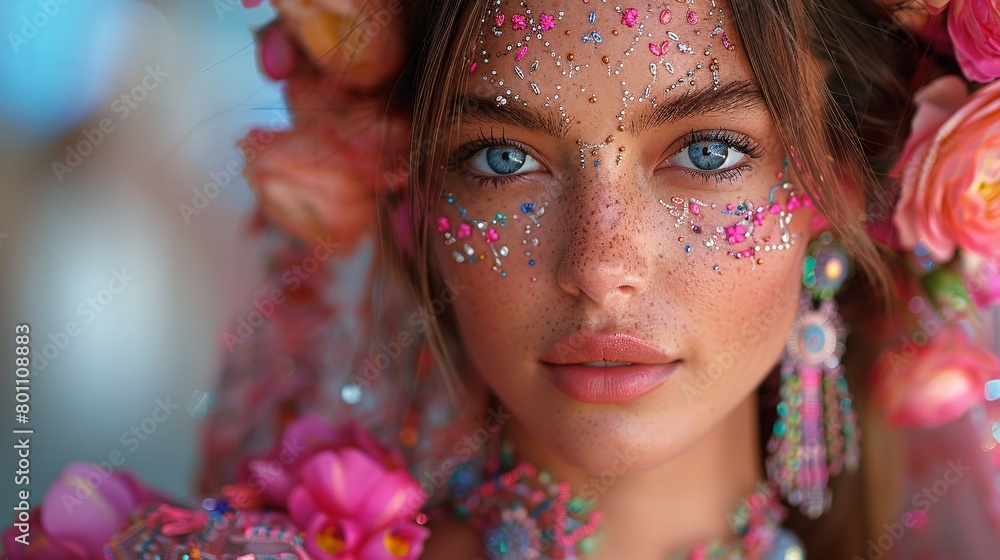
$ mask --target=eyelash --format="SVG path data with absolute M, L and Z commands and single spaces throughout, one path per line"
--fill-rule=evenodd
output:
M 746 135 L 728 130 L 701 130 L 688 133 L 682 140 L 683 144 L 679 150 L 670 155 L 676 154 L 698 142 L 721 140 L 751 158 L 756 159 L 763 155 L 764 150 L 761 145 Z M 727 180 L 732 184 L 741 178 L 744 171 L 748 171 L 751 167 L 749 161 L 735 167 L 716 172 L 687 169 L 682 170 L 684 175 L 700 179 L 706 182 L 714 179 L 718 185 Z
M 761 157 L 765 151 L 761 145 L 746 135 L 728 130 L 702 130 L 689 132 L 682 140 L 683 144 L 675 154 L 699 142 L 721 140 L 753 159 Z M 477 138 L 457 149 L 449 158 L 447 165 L 448 171 L 455 171 L 479 151 L 491 147 L 509 146 L 528 153 L 527 148 L 518 142 L 506 139 L 503 134 L 498 138 L 491 133 L 488 137 L 481 131 Z M 732 184 L 741 178 L 743 173 L 752 167 L 748 162 L 735 167 L 716 172 L 684 169 L 682 174 L 708 182 L 714 179 L 718 185 L 727 180 Z M 520 175 L 501 175 L 485 176 L 466 173 L 481 186 L 489 186 L 499 188 L 517 179 Z
M 488 137 L 481 131 L 477 138 L 457 149 L 449 158 L 447 165 L 449 171 L 456 171 L 474 155 L 484 149 L 492 147 L 513 147 L 526 153 L 530 152 L 526 147 L 518 142 L 506 139 L 503 134 L 498 138 L 491 133 Z M 500 188 L 521 176 L 517 175 L 478 175 L 466 172 L 466 175 L 477 182 L 481 186 L 491 186 L 495 188 Z

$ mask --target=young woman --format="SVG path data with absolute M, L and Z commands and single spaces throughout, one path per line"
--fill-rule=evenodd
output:
M 909 168 L 885 175 L 903 151 L 913 87 L 953 68 L 945 57 L 928 63 L 925 49 L 945 36 L 915 33 L 942 5 L 889 5 L 863 0 L 666 0 L 656 3 L 478 0 L 401 3 L 274 2 L 281 19 L 260 33 L 261 64 L 272 78 L 285 79 L 296 126 L 289 132 L 252 131 L 245 144 L 248 179 L 261 200 L 261 217 L 299 241 L 275 257 L 272 281 L 254 308 L 271 310 L 254 332 L 223 333 L 232 357 L 207 422 L 202 492 L 216 495 L 192 510 L 157 504 L 156 497 L 129 489 L 122 511 L 145 506 L 143 519 L 131 525 L 118 518 L 106 554 L 118 558 L 169 553 L 295 558 L 570 559 L 921 557 L 937 553 L 983 559 L 996 552 L 993 472 L 984 439 L 924 456 L 904 487 L 887 488 L 883 481 L 918 456 L 881 425 L 881 415 L 921 428 L 962 419 L 988 425 L 985 399 L 999 397 L 997 360 L 951 327 L 992 304 L 988 237 L 954 233 L 958 251 L 979 256 L 960 279 L 956 247 L 937 237 L 955 219 L 921 230 L 905 211 L 925 190 L 907 190 Z M 1000 98 L 994 83 L 976 92 L 968 106 L 978 123 L 988 184 Z M 864 376 L 898 330 L 919 322 L 924 329 L 920 352 L 879 360 L 872 387 Z M 367 292 L 336 300 L 329 288 L 350 278 L 342 265 L 359 245 Z M 955 42 L 958 62 L 993 80 L 996 66 Z M 405 454 L 389 450 L 350 419 L 403 446 Z M 904 155 L 931 161 L 939 154 L 907 142 Z M 977 196 L 989 207 L 992 190 L 970 187 L 957 207 Z M 45 532 L 75 535 L 71 522 L 51 521 Z M 913 482 L 936 477 L 930 489 L 909 500 Z M 926 295 L 912 290 L 901 269 L 923 279 Z M 860 465 L 859 415 L 870 438 Z M 935 515 L 972 520 L 955 529 Z M 974 461 L 976 476 L 966 479 L 961 460 Z M 380 243 L 371 256 L 363 241 L 373 233 Z M 947 16 L 959 22 L 964 4 L 956 1 Z M 978 438 L 967 425 L 956 442 Z M 981 30 L 998 31 L 988 12 Z M 941 361 L 955 348 L 964 358 Z M 934 309 L 939 323 L 921 322 Z

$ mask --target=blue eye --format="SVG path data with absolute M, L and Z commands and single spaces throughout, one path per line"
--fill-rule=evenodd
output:
M 752 146 L 744 147 L 747 141 L 742 139 L 730 139 L 715 132 L 702 139 L 694 139 L 667 160 L 670 165 L 705 172 L 722 171 L 733 167 L 741 163 L 746 156 L 756 157 Z
M 489 146 L 481 150 L 471 159 L 470 164 L 475 170 L 488 175 L 510 175 L 520 172 L 529 172 L 539 169 L 539 163 L 523 150 L 513 145 Z
M 668 158 L 668 162 L 674 166 L 685 167 L 705 171 L 717 171 L 729 168 L 741 162 L 746 154 L 732 147 L 725 141 L 711 140 L 692 143 L 687 148 Z

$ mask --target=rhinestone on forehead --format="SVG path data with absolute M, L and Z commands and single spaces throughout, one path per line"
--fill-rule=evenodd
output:
M 514 12 L 508 15 L 504 10 L 511 10 L 512 3 L 505 6 L 503 0 L 494 0 L 481 20 L 477 50 L 468 67 L 471 73 L 481 67 L 491 67 L 481 78 L 501 89 L 500 97 L 509 102 L 510 91 L 504 88 L 508 67 L 498 67 L 499 61 L 513 59 L 512 71 L 518 80 L 529 80 L 529 87 L 545 106 L 558 105 L 566 93 L 558 82 L 544 89 L 531 78 L 543 60 L 549 60 L 567 79 L 596 70 L 588 64 L 581 65 L 573 52 L 557 52 L 549 39 L 553 33 L 568 36 L 579 34 L 581 47 L 606 51 L 600 59 L 604 66 L 601 70 L 606 76 L 620 76 L 627 61 L 633 57 L 646 58 L 640 63 L 649 67 L 649 82 L 634 88 L 621 79 L 623 108 L 616 117 L 622 122 L 630 102 L 656 104 L 657 94 L 670 92 L 682 85 L 695 88 L 697 74 L 706 68 L 711 72 L 713 89 L 719 86 L 719 60 L 712 55 L 717 37 L 728 50 L 735 49 L 724 28 L 723 10 L 715 0 L 704 0 L 708 9 L 699 14 L 698 0 L 677 0 L 672 9 L 670 4 L 647 4 L 643 9 L 600 2 L 588 12 L 584 23 L 567 21 L 565 11 L 535 13 L 527 1 L 519 0 Z M 690 27 L 697 36 L 707 35 L 708 43 L 704 49 L 698 49 L 680 40 L 679 27 Z M 692 57 L 690 65 L 679 71 L 663 58 L 672 51 Z M 510 40 L 493 54 L 485 47 L 487 32 L 496 37 L 510 36 Z M 630 42 L 622 48 L 622 44 L 612 45 L 603 38 L 609 36 L 631 36 Z M 654 88 L 660 76 L 668 76 L 669 83 L 660 88 Z M 591 29 L 577 34 L 570 26 L 577 23 Z M 571 121 L 563 107 L 558 107 L 562 118 Z M 529 98 L 518 99 L 525 106 L 530 104 Z
M 493 0 L 481 20 L 476 51 L 468 65 L 470 74 L 482 69 L 482 80 L 498 89 L 495 101 L 499 107 L 513 101 L 528 106 L 536 102 L 547 108 L 555 106 L 562 121 L 572 124 L 574 117 L 566 112 L 565 97 L 571 94 L 568 83 L 576 76 L 582 85 L 597 71 L 608 77 L 618 77 L 621 89 L 620 108 L 616 114 L 616 129 L 624 132 L 624 121 L 632 105 L 647 103 L 657 107 L 658 96 L 671 93 L 681 86 L 696 87 L 698 74 L 707 68 L 710 73 L 713 90 L 719 87 L 720 60 L 712 54 L 718 39 L 727 50 L 735 49 L 724 28 L 723 8 L 715 0 L 678 0 L 642 6 L 596 2 L 581 21 L 569 21 L 564 11 L 536 12 L 526 0 L 506 3 L 502 0 Z M 580 49 L 594 49 L 602 53 L 600 67 L 580 63 L 575 51 L 559 52 L 553 45 L 552 38 L 560 35 L 567 37 L 579 35 Z M 648 82 L 631 85 L 622 75 L 628 61 L 648 67 Z M 541 64 L 552 64 L 568 82 L 544 84 L 533 78 Z M 581 139 L 581 168 L 587 167 L 585 149 L 594 157 L 611 142 L 586 142 Z M 682 28 L 690 29 L 696 37 L 706 36 L 707 42 L 703 49 L 680 40 Z M 514 94 L 507 83 L 514 80 L 526 81 L 532 95 Z M 506 39 L 495 53 L 486 48 L 487 33 L 494 37 Z M 681 60 L 691 60 L 682 70 L 665 59 L 669 53 L 680 53 Z M 599 102 L 596 94 L 579 84 L 579 91 L 592 103 Z M 620 165 L 624 150 L 619 150 L 615 163 Z M 593 167 L 600 166 L 600 160 L 594 158 Z M 626 44 L 618 37 L 629 38 Z

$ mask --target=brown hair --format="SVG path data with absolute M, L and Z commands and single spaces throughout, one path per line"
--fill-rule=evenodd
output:
M 895 196 L 880 173 L 894 157 L 910 95 L 907 79 L 913 70 L 916 57 L 913 41 L 895 24 L 889 11 L 870 0 L 730 0 L 730 19 L 737 26 L 745 52 L 785 146 L 793 150 L 794 169 L 800 186 L 806 190 L 830 223 L 837 237 L 853 255 L 868 288 L 861 290 L 867 296 L 889 295 L 889 273 L 878 248 L 865 231 L 865 221 L 890 213 Z M 488 3 L 484 0 L 462 1 L 430 0 L 413 7 L 414 50 L 416 54 L 403 83 L 414 92 L 410 187 L 412 251 L 404 269 L 419 302 L 428 305 L 439 279 L 429 260 L 428 221 L 440 197 L 434 186 L 441 184 L 444 158 L 453 139 L 441 136 L 458 94 L 465 87 L 468 73 L 462 71 L 463 57 L 470 53 Z M 448 342 L 456 337 L 450 320 L 435 320 L 427 336 L 444 372 L 455 372 Z M 857 539 L 842 540 L 839 551 L 825 544 L 811 546 L 806 538 L 810 558 L 843 557 L 864 550 Z M 852 501 L 835 499 L 836 526 L 841 525 Z M 804 537 L 820 528 L 802 523 Z M 860 515 L 851 522 L 864 522 Z

